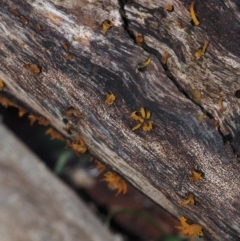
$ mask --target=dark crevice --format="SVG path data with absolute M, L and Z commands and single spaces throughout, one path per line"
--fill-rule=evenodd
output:
M 235 97 L 238 98 L 240 98 L 240 90 L 237 90 L 235 93 Z
M 158 59 L 164 70 L 166 75 L 178 89 L 185 97 L 200 108 L 203 113 L 213 121 L 216 122 L 213 115 L 209 112 L 198 102 L 196 102 L 192 97 L 191 99 L 190 93 L 183 89 L 177 80 L 173 75 L 169 69 L 167 65 L 162 63 L 162 56 L 159 52 L 159 51 L 149 46 L 144 42 L 143 42 L 141 46 L 144 50 L 152 54 Z M 137 38 L 136 37 L 134 33 L 129 27 L 129 21 L 126 16 L 126 13 L 124 7 L 126 4 L 133 3 L 133 1 L 131 0 L 118 0 L 119 2 L 120 9 L 119 11 L 122 18 L 124 24 L 123 27 L 124 29 L 133 40 L 137 45 L 135 38 Z M 224 135 L 219 126 L 218 129 L 219 134 L 222 138 L 224 144 L 228 144 L 231 146 L 234 156 L 236 156 L 236 150 L 232 143 L 231 144 L 232 136 L 230 135 Z

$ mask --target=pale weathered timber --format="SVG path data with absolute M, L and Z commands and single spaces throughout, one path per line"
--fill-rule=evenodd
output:
M 105 240 L 112 241 L 116 240 L 112 234 L 106 229 L 83 202 L 67 187 L 53 176 L 37 157 L 27 148 L 2 124 L 0 124 L 0 205 L 0 232 L 2 241 L 38 241 L 42 240 L 57 241 L 73 241 L 77 240 L 86 241 L 101 241 Z
M 154 0 L 130 2 L 106 1 L 45 1 L 39 0 L 22 2 L 15 0 L 2 0 L 1 5 L 0 38 L 0 76 L 6 84 L 3 93 L 17 99 L 22 106 L 46 117 L 58 129 L 67 136 L 63 119 L 63 114 L 70 105 L 83 114 L 83 118 L 71 118 L 71 124 L 74 128 L 72 136 L 80 135 L 86 143 L 90 151 L 120 173 L 131 183 L 166 209 L 175 216 L 185 215 L 191 222 L 202 224 L 206 240 L 238 240 L 240 236 L 240 221 L 239 164 L 237 159 L 240 152 L 239 135 L 240 131 L 239 100 L 234 94 L 240 88 L 239 77 L 239 21 L 239 2 L 230 0 L 212 1 L 196 1 L 195 8 L 200 22 L 200 26 L 192 26 L 189 11 L 191 1 L 181 0 L 174 1 L 174 12 L 166 12 L 165 7 L 170 2 Z M 139 110 L 142 105 L 151 112 L 154 129 L 149 132 L 130 130 L 138 123 L 130 118 L 131 112 Z M 178 204 L 190 193 L 194 193 L 197 203 L 192 207 L 182 207 Z M 150 65 L 144 72 L 136 73 L 136 65 L 151 55 L 152 61 Z M 203 44 L 206 39 L 210 43 L 204 56 L 197 60 L 193 55 Z M 193 169 L 203 172 L 205 179 L 194 183 L 189 177 Z M 116 102 L 111 107 L 104 103 L 106 91 L 116 94 Z M 110 20 L 115 24 L 104 36 L 101 31 L 101 23 L 105 20 Z M 36 75 L 22 67 L 31 63 L 41 66 L 41 73 Z M 138 34 L 144 35 L 145 41 L 142 48 L 134 43 L 133 37 Z M 171 55 L 165 67 L 160 63 L 161 55 L 166 51 Z M 18 14 L 10 10 L 11 8 L 18 9 Z M 69 48 L 63 48 L 62 43 L 68 44 Z M 178 27 L 177 22 L 181 22 L 183 29 Z M 41 25 L 41 31 L 36 25 Z

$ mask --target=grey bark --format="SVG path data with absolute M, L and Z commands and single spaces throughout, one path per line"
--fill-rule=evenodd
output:
M 239 6 L 238 1 L 230 0 L 196 2 L 194 6 L 201 24 L 197 27 L 192 25 L 189 10 L 191 1 L 183 0 L 174 0 L 174 12 L 167 12 L 164 7 L 170 2 L 162 0 L 126 2 L 114 0 L 108 1 L 32 1 L 2 0 L 1 5 L 0 42 L 0 76 L 6 85 L 3 93 L 15 99 L 21 107 L 45 117 L 61 132 L 69 139 L 80 135 L 92 153 L 121 174 L 132 184 L 177 217 L 184 215 L 192 222 L 202 225 L 206 240 L 238 240 L 240 236 L 240 202 L 239 183 L 240 127 L 238 90 L 240 86 Z M 138 123 L 130 118 L 131 112 L 139 110 L 142 105 L 151 112 L 154 129 L 146 133 L 141 129 L 134 131 L 130 130 Z M 72 136 L 65 131 L 64 113 L 71 106 L 82 114 L 82 118 L 71 118 Z M 196 196 L 196 205 L 192 207 L 182 207 L 178 204 L 191 192 Z M 207 51 L 199 60 L 193 55 L 205 40 L 210 41 Z M 137 74 L 136 66 L 150 56 L 152 61 L 146 70 Z M 200 170 L 204 175 L 204 179 L 194 183 L 189 177 L 192 170 Z M 104 36 L 101 31 L 101 23 L 105 20 L 111 20 L 114 25 Z M 106 92 L 110 92 L 116 95 L 116 102 L 109 107 L 104 101 Z M 26 64 L 37 64 L 41 69 L 41 74 L 33 74 L 25 68 Z M 141 46 L 136 45 L 133 39 L 138 34 L 144 35 L 145 43 Z M 171 56 L 165 66 L 160 62 L 164 52 L 168 52 Z M 183 29 L 179 28 L 176 22 L 181 22 Z M 17 9 L 18 13 L 9 10 L 12 8 Z M 63 48 L 62 43 L 67 44 L 68 48 Z

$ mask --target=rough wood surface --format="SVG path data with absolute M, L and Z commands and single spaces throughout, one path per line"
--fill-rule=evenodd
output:
M 3 93 L 17 99 L 21 106 L 40 114 L 49 119 L 54 126 L 67 136 L 63 119 L 63 114 L 69 107 L 73 107 L 83 114 L 83 118 L 71 118 L 71 124 L 74 128 L 72 136 L 81 135 L 89 149 L 106 163 L 123 175 L 126 179 L 174 215 L 178 216 L 185 215 L 191 222 L 202 224 L 206 240 L 238 240 L 240 236 L 240 206 L 239 179 L 240 173 L 238 159 L 240 152 L 240 120 L 239 99 L 234 95 L 240 86 L 239 74 L 240 70 L 240 49 L 239 40 L 240 8 L 238 0 L 196 1 L 195 9 L 200 21 L 200 26 L 192 26 L 189 11 L 191 0 L 174 0 L 174 12 L 167 12 L 164 7 L 170 2 L 154 0 L 127 2 L 113 0 L 109 1 L 35 0 L 21 2 L 17 0 L 1 0 L 0 41 L 0 76 L 6 85 Z M 154 129 L 147 133 L 141 130 L 131 131 L 136 122 L 130 118 L 131 112 L 140 110 L 141 105 L 151 112 Z M 190 193 L 194 193 L 197 203 L 192 207 L 182 207 L 178 204 Z M 152 62 L 145 72 L 136 73 L 136 65 L 143 61 L 151 55 Z M 205 40 L 210 41 L 206 54 L 197 61 L 194 55 L 198 48 L 203 46 Z M 189 177 L 193 169 L 201 171 L 204 175 L 204 179 L 194 183 Z M 110 20 L 115 24 L 104 36 L 101 31 L 101 23 L 105 20 Z M 116 102 L 110 106 L 104 103 L 106 91 L 116 94 Z M 36 64 L 41 67 L 41 74 L 33 74 L 23 67 L 27 64 Z M 135 44 L 133 39 L 136 34 L 144 34 L 145 44 L 141 47 Z M 162 65 L 160 60 L 165 51 L 171 55 L 166 65 Z M 183 29 L 178 27 L 177 22 L 181 22 Z M 203 113 L 206 118 L 199 120 Z M 69 47 L 64 49 L 63 42 Z M 41 25 L 41 31 L 36 25 Z M 195 94 L 201 93 L 201 98 Z
M 54 240 L 69 241 L 79 240 L 84 241 L 98 241 L 107 240 L 112 241 L 117 240 L 106 229 L 81 200 L 68 188 L 53 176 L 36 156 L 29 151 L 14 135 L 1 124 L 0 127 L 0 213 L 0 232 L 2 241 L 36 241 L 43 240 L 56 241 Z

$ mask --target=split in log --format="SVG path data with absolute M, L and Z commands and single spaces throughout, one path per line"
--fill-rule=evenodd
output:
M 198 1 L 194 4 L 194 13 L 200 23 L 197 27 L 191 23 L 190 7 L 192 1 L 182 0 L 174 1 L 173 11 L 166 11 L 167 1 L 150 0 L 124 1 L 86 1 L 30 0 L 22 2 L 15 0 L 1 0 L 0 41 L 0 77 L 4 83 L 3 93 L 17 101 L 16 103 L 29 112 L 37 113 L 47 119 L 65 136 L 73 141 L 80 135 L 90 151 L 120 173 L 136 187 L 177 217 L 184 215 L 187 219 L 202 226 L 205 240 L 234 241 L 240 239 L 240 199 L 239 186 L 240 126 L 239 91 L 240 62 L 239 27 L 240 17 L 239 2 L 232 0 L 227 0 L 202 2 Z M 145 132 L 142 128 L 132 131 L 137 122 L 130 117 L 132 112 L 140 110 L 142 106 L 151 112 L 152 130 Z M 64 114 L 71 107 L 81 113 L 82 118 L 69 117 L 67 121 L 69 131 L 65 130 Z M 189 207 L 178 205 L 190 193 L 194 193 L 196 205 Z M 192 170 L 199 171 L 203 174 L 203 179 L 195 183 L 190 177 Z M 105 103 L 106 93 L 113 93 L 117 98 L 111 106 Z M 151 57 L 151 62 L 142 72 L 138 65 Z M 107 21 L 110 28 L 102 30 L 103 21 Z M 139 41 L 134 40 L 137 36 L 143 36 Z

